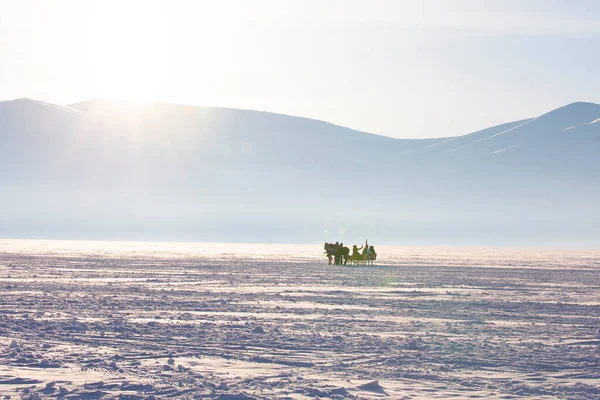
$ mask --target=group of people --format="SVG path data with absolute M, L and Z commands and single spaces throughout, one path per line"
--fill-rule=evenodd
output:
M 346 265 L 348 261 L 355 262 L 357 265 L 359 261 L 364 261 L 367 263 L 372 263 L 376 258 L 377 254 L 373 246 L 369 246 L 366 240 L 365 244 L 360 246 L 354 245 L 352 247 L 352 254 L 350 254 L 350 249 L 343 244 L 338 242 L 334 243 L 325 243 L 324 250 L 331 266 L 332 262 L 337 265 L 342 264 Z

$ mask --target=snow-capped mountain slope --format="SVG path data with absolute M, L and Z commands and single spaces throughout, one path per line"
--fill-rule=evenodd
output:
M 109 235 L 126 232 L 129 238 L 148 231 L 157 238 L 195 238 L 203 232 L 236 232 L 240 241 L 254 235 L 271 239 L 274 231 L 291 235 L 288 241 L 311 240 L 325 229 L 344 227 L 351 232 L 375 231 L 388 238 L 413 233 L 425 241 L 447 230 L 471 238 L 483 230 L 504 241 L 517 231 L 535 232 L 541 224 L 552 224 L 543 231 L 559 237 L 562 229 L 589 237 L 600 237 L 596 199 L 599 194 L 600 172 L 596 165 L 600 148 L 600 105 L 588 103 L 574 103 L 534 118 L 507 123 L 459 137 L 432 139 L 397 139 L 361 132 L 317 120 L 256 111 L 151 103 L 134 105 L 105 100 L 92 100 L 65 107 L 24 99 L 0 103 L 0 192 L 4 203 L 0 211 L 0 234 L 72 234 Z
M 496 154 L 503 149 L 515 149 L 524 145 L 531 152 L 535 151 L 534 147 L 556 144 L 561 146 L 568 142 L 575 145 L 586 139 L 577 135 L 580 131 L 586 131 L 586 126 L 600 116 L 600 105 L 589 103 L 573 103 L 535 118 L 518 122 L 516 125 L 491 135 L 473 140 L 463 146 L 454 148 L 450 152 L 457 153 Z

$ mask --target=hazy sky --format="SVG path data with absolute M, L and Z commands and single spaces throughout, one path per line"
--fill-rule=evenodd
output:
M 219 0 L 205 1 L 197 0 L 0 0 L 0 100 L 27 97 L 63 104 L 99 97 L 161 100 L 186 104 L 256 109 L 321 119 L 353 128 L 396 137 L 425 137 L 461 134 L 503 122 L 533 116 L 573 101 L 600 102 L 600 1 L 592 0 L 481 0 L 465 1 L 337 0 Z

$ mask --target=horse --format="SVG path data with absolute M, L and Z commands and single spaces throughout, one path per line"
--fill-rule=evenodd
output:
M 350 250 L 349 248 L 344 246 L 340 246 L 338 250 L 338 255 L 340 263 L 341 263 L 342 258 L 345 266 L 347 263 L 350 252 Z
M 335 264 L 341 264 L 343 259 L 343 264 L 346 265 L 348 260 L 348 257 L 350 253 L 350 248 L 343 246 L 325 242 L 324 247 L 325 253 L 329 261 L 329 265 L 333 256 Z
M 326 241 L 324 245 L 324 249 L 327 259 L 328 257 L 329 265 L 333 264 L 332 263 L 332 261 L 333 255 L 334 254 L 333 247 L 336 245 L 327 242 Z

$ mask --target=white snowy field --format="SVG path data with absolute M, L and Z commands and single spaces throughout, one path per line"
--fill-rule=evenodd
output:
M 114 398 L 304 399 L 313 398 L 369 398 L 418 399 L 477 398 L 600 399 L 600 251 L 563 251 L 511 249 L 411 248 L 377 246 L 379 264 L 371 267 L 329 266 L 320 246 L 107 242 L 16 241 L 0 240 L 0 394 L 15 397 Z

